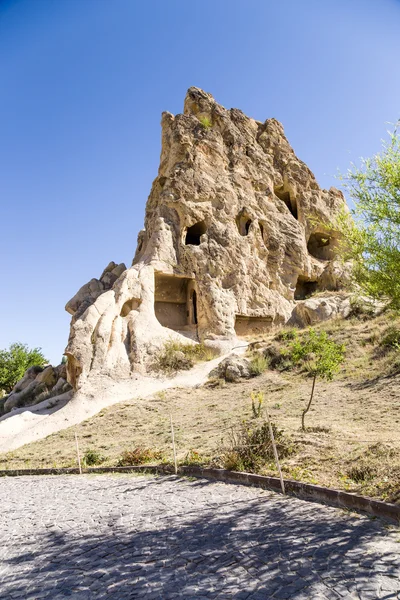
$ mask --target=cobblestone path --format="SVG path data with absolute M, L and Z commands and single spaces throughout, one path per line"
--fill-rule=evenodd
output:
M 27 477 L 0 479 L 0 554 L 0 600 L 19 599 L 83 600 L 107 598 L 111 600 L 142 599 L 247 599 L 260 600 L 293 598 L 297 600 L 348 599 L 400 599 L 400 531 L 377 520 L 347 514 L 340 510 L 256 489 L 197 480 L 149 477 L 96 475 L 92 476 Z

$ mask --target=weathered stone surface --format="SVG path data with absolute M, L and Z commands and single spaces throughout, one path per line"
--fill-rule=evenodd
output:
M 50 365 L 49 365 L 40 373 L 35 378 L 36 382 L 40 383 L 44 383 L 49 387 L 53 387 L 58 379 L 58 375 L 57 370 Z
M 109 290 L 121 274 L 126 270 L 126 266 L 122 263 L 118 265 L 112 261 L 104 270 L 99 280 L 94 278 L 89 282 L 82 286 L 72 299 L 67 302 L 65 310 L 77 318 L 97 299 L 97 297 L 105 291 Z
M 0 413 L 8 413 L 13 409 L 28 406 L 36 405 L 43 401 L 71 390 L 71 386 L 66 380 L 66 365 L 62 364 L 57 367 L 48 365 L 44 368 L 37 366 L 29 367 L 23 377 L 14 387 L 10 394 L 1 399 L 0 406 Z
M 300 327 L 304 327 L 334 318 L 344 318 L 348 317 L 351 311 L 351 305 L 350 296 L 336 295 L 331 296 L 311 298 L 297 303 L 292 313 L 289 323 Z
M 246 358 L 232 354 L 220 362 L 217 368 L 212 371 L 209 376 L 224 379 L 229 382 L 234 382 L 239 380 L 242 378 L 248 378 L 251 376 L 250 363 Z
M 151 356 L 171 337 L 185 340 L 184 335 L 221 348 L 233 347 L 236 337 L 257 334 L 288 321 L 297 301 L 320 289 L 335 289 L 343 285 L 343 269 L 337 264 L 332 266 L 336 250 L 336 235 L 329 225 L 334 214 L 345 206 L 343 195 L 333 187 L 329 191 L 320 189 L 311 171 L 295 154 L 284 134 L 282 125 L 273 118 L 262 123 L 246 116 L 238 109 L 224 109 L 208 94 L 196 88 L 190 88 L 185 99 L 184 113 L 176 116 L 165 112 L 162 117 L 162 146 L 160 166 L 146 206 L 145 229 L 139 233 L 137 249 L 131 268 L 111 263 L 99 279 L 91 280 L 67 304 L 66 308 L 73 315 L 68 346 L 68 380 L 77 389 L 89 376 L 108 375 L 120 379 L 145 370 Z

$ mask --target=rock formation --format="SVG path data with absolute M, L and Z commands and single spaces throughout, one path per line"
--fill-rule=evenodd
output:
M 273 118 L 262 123 L 246 116 L 238 109 L 227 110 L 216 102 L 211 95 L 197 88 L 190 88 L 185 99 L 184 113 L 174 116 L 166 111 L 162 116 L 162 148 L 158 175 L 154 181 L 146 207 L 145 228 L 139 233 L 136 253 L 131 268 L 111 263 L 99 279 L 90 280 L 68 303 L 66 309 L 73 315 L 68 346 L 68 381 L 77 389 L 88 378 L 100 373 L 115 378 L 131 377 L 134 372 L 144 372 L 152 355 L 171 337 L 187 342 L 189 338 L 222 348 L 233 347 L 237 337 L 263 332 L 288 321 L 297 303 L 319 289 L 339 289 L 342 283 L 340 266 L 334 261 L 337 236 L 329 226 L 333 217 L 344 205 L 343 194 L 336 189 L 322 190 L 308 167 L 298 159 L 285 136 L 282 125 Z
M 37 366 L 33 366 L 27 369 L 22 379 L 17 382 L 10 394 L 0 400 L 0 413 L 7 413 L 16 408 L 35 405 L 51 398 L 65 393 L 71 391 L 71 386 L 67 381 L 67 373 L 66 364 L 61 364 L 56 367 L 49 365 L 43 367 Z

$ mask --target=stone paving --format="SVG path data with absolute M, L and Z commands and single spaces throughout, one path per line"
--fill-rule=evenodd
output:
M 333 508 L 252 488 L 187 479 L 107 475 L 0 478 L 1 515 L 0 520 L 0 600 L 22 599 L 81 600 L 100 599 L 123 600 L 137 598 L 166 600 L 175 598 L 257 600 L 293 598 L 297 600 L 370 599 L 400 599 L 400 531 L 381 522 Z

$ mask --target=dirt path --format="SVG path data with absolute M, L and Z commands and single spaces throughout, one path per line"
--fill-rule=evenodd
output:
M 172 388 L 192 388 L 202 384 L 207 380 L 209 372 L 217 366 L 227 355 L 222 355 L 210 361 L 197 364 L 189 371 L 183 371 L 172 377 L 146 377 L 138 375 L 133 379 L 117 382 L 105 377 L 101 378 L 97 376 L 93 384 L 90 380 L 84 388 L 71 399 L 66 399 L 66 395 L 59 397 L 58 401 L 54 398 L 32 407 L 24 407 L 6 415 L 0 419 L 0 452 L 5 452 L 16 449 L 25 444 L 42 439 L 51 434 L 81 422 L 93 416 L 103 409 L 128 399 L 147 398 L 157 393 Z M 243 353 L 243 349 L 236 352 Z

